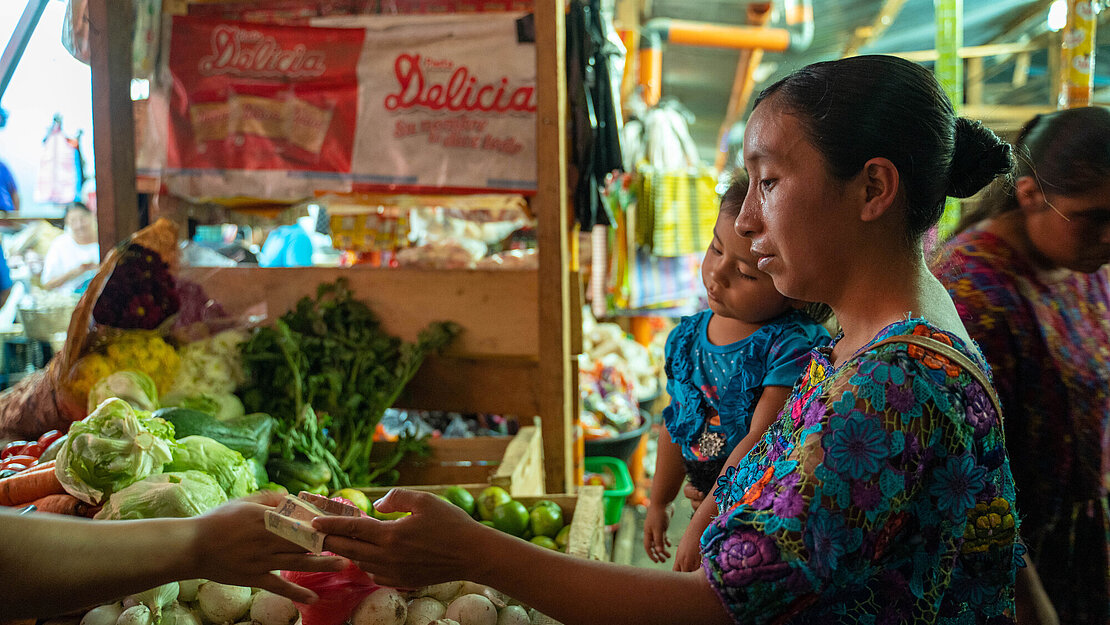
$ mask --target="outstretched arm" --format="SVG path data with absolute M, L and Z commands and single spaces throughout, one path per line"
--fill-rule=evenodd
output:
M 230 502 L 198 517 L 183 519 L 152 519 L 133 521 L 95 521 L 59 515 L 0 513 L 0 605 L 0 612 L 5 618 L 44 617 L 116 599 L 172 581 L 196 578 L 210 579 L 234 585 L 260 587 L 302 602 L 315 601 L 315 594 L 270 572 L 278 569 L 315 571 L 338 570 L 347 564 L 342 558 L 315 556 L 264 529 L 264 510 L 279 503 L 281 495 L 272 491 L 264 491 L 255 496 Z
M 460 579 L 486 584 L 528 604 L 567 625 L 604 623 L 667 624 L 678 622 L 703 623 L 732 623 L 727 612 L 702 573 L 677 573 L 624 566 L 573 557 L 532 544 L 473 521 L 462 510 L 427 493 L 394 489 L 376 505 L 381 512 L 412 511 L 412 515 L 391 521 L 362 518 L 321 517 L 314 520 L 315 527 L 329 534 L 324 547 L 355 560 L 381 584 L 407 588 Z

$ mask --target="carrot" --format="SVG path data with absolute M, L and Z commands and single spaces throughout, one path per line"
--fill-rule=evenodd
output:
M 55 474 L 54 467 L 45 463 L 41 468 L 35 467 L 5 478 L 0 479 L 0 505 L 11 506 L 28 503 L 48 495 L 66 493 Z
M 62 493 L 64 494 L 53 494 L 42 497 L 33 501 L 28 505 L 34 505 L 38 512 L 83 516 L 88 505 L 71 495 Z

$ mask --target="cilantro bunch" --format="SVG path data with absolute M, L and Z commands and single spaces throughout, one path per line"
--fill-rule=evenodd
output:
M 299 454 L 314 462 L 325 462 L 333 469 L 333 487 L 395 481 L 395 467 L 405 452 L 421 448 L 418 441 L 402 441 L 396 454 L 379 466 L 371 466 L 370 456 L 374 432 L 386 409 L 392 406 L 428 354 L 441 352 L 462 329 L 453 322 L 435 322 L 421 332 L 415 343 L 407 343 L 384 331 L 376 314 L 364 303 L 353 298 L 347 279 L 341 278 L 334 283 L 319 284 L 316 298 L 303 297 L 294 309 L 275 321 L 273 327 L 258 328 L 241 349 L 248 382 L 239 391 L 247 412 L 266 412 L 278 422 L 273 451 L 289 459 Z

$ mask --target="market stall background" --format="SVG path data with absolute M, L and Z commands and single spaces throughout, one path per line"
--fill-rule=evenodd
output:
M 1061 46 L 1060 24 L 1049 25 L 1049 12 L 1056 3 L 1056 13 L 1067 4 L 1049 0 L 962 0 L 962 38 L 969 63 L 965 70 L 969 99 L 965 114 L 980 118 L 998 132 L 1009 134 L 1034 113 L 1055 109 L 1054 92 L 1058 79 L 1056 58 Z M 812 43 L 803 51 L 767 52 L 756 72 L 756 91 L 808 63 L 850 55 L 875 53 L 905 55 L 932 67 L 937 33 L 935 3 L 931 0 L 813 0 L 814 35 Z M 733 81 L 738 54 L 737 50 L 663 43 L 662 95 L 673 97 L 694 115 L 691 131 L 703 160 L 714 162 L 718 137 Z M 747 3 L 731 0 L 711 0 L 696 3 L 679 0 L 653 0 L 649 12 L 637 19 L 666 18 L 725 25 L 743 25 Z M 1094 62 L 1094 103 L 1110 104 L 1110 64 Z M 1110 54 L 1110 12 L 1104 10 L 1097 16 L 1096 58 Z M 625 19 L 617 2 L 616 19 L 619 28 Z M 784 26 L 780 16 L 770 26 Z M 980 80 L 981 92 L 971 89 Z

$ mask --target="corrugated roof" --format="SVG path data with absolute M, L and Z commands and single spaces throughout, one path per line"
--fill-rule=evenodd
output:
M 696 118 L 690 130 L 707 160 L 712 162 L 713 150 L 726 107 L 738 57 L 737 51 L 664 44 L 662 94 L 679 100 Z M 880 0 L 814 0 L 815 38 L 807 51 L 798 53 L 765 53 L 765 68 L 776 68 L 756 87 L 756 91 L 796 68 L 812 62 L 841 57 L 857 28 L 872 25 L 885 3 Z M 1048 46 L 1047 9 L 1052 0 L 964 0 L 963 40 L 965 46 L 1027 42 Z M 1051 106 L 1047 51 L 1032 53 L 1025 83 L 1014 86 L 1015 58 L 1011 56 L 984 58 L 983 104 Z M 901 53 L 935 48 L 935 3 L 931 0 L 906 0 L 899 13 L 880 36 L 860 48 L 858 53 Z M 650 17 L 662 17 L 725 24 L 744 24 L 747 2 L 736 0 L 653 0 Z M 1110 11 L 1103 11 L 1097 39 L 1095 90 L 1110 88 Z

